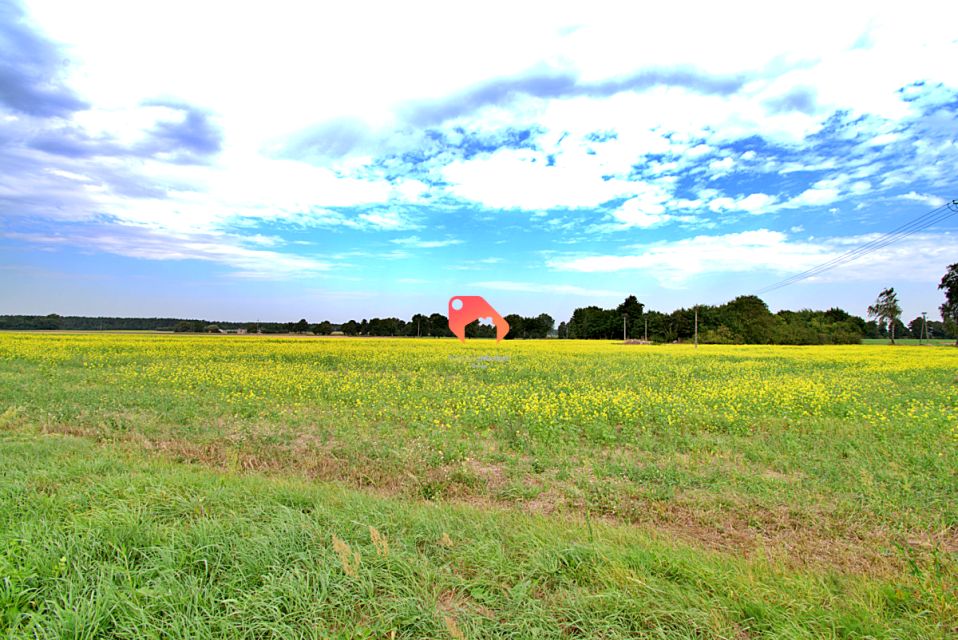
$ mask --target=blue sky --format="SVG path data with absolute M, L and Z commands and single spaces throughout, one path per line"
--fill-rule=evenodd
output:
M 655 310 L 726 301 L 815 266 L 958 196 L 958 7 L 953 3 L 838 3 L 678 4 L 653 8 L 630 3 L 487 3 L 468 10 L 449 3 L 297 3 L 0 1 L 0 313 L 187 316 L 229 320 L 345 319 L 444 311 L 451 295 L 483 295 L 502 313 L 569 315 L 576 305 L 615 305 L 630 292 Z M 860 315 L 886 285 L 898 289 L 907 321 L 924 310 L 936 317 L 944 266 L 958 261 L 958 216 L 844 267 L 763 296 L 773 309 L 840 306 Z

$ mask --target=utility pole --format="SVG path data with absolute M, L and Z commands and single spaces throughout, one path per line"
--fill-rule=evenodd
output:
M 646 316 L 645 321 L 645 325 L 644 338 L 645 342 L 648 342 L 648 319 Z
M 627 314 L 623 314 L 623 342 L 627 341 L 626 327 L 627 319 Z
M 696 305 L 695 310 L 694 333 L 694 348 L 698 349 L 697 348 L 698 344 L 698 311 Z
M 922 325 L 922 329 L 919 343 L 921 346 L 922 342 L 921 338 L 922 336 L 926 339 L 928 339 L 927 332 L 927 325 L 926 318 L 927 312 L 922 311 L 922 318 L 923 321 Z

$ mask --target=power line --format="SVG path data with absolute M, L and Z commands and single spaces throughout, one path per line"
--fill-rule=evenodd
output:
M 891 231 L 883 234 L 877 238 L 858 247 L 848 251 L 826 262 L 794 275 L 756 291 L 757 295 L 773 291 L 820 274 L 858 259 L 883 248 L 913 234 L 939 223 L 958 214 L 958 199 L 952 201 L 926 213 L 911 221 L 902 225 Z
M 765 292 L 780 288 L 826 271 L 864 256 L 912 234 L 944 220 L 958 213 L 958 204 L 951 202 L 926 213 L 913 220 L 862 245 L 824 263 L 761 289 L 759 293 Z

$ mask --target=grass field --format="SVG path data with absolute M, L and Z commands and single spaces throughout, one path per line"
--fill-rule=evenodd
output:
M 207 336 L 2 334 L 0 346 L 0 629 L 13 637 L 680 637 L 829 637 L 946 638 L 958 631 L 958 349 L 902 346 L 797 347 L 640 346 L 570 341 L 513 342 L 380 339 L 305 339 Z
M 935 338 L 919 340 L 914 338 L 896 338 L 896 346 L 916 346 L 920 345 L 935 346 L 942 346 L 953 347 L 956 343 L 955 339 L 947 338 Z M 878 339 L 863 339 L 862 343 L 868 345 L 890 345 L 890 341 L 886 338 Z

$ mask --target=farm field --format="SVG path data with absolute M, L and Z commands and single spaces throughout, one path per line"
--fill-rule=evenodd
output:
M 946 347 L 625 346 L 608 342 L 349 339 L 0 333 L 0 629 L 14 637 L 889 637 L 950 637 L 958 630 L 958 350 Z
M 933 338 L 920 340 L 913 338 L 896 338 L 896 345 L 901 346 L 955 346 L 955 340 L 950 338 Z M 866 345 L 889 345 L 889 341 L 887 338 L 871 339 L 867 338 L 862 340 L 862 343 Z

